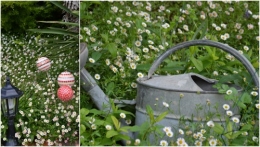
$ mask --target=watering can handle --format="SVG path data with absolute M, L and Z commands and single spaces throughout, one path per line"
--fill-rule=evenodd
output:
M 244 65 L 251 75 L 256 86 L 259 88 L 259 82 L 258 75 L 254 68 L 248 60 L 243 56 L 235 49 L 225 44 L 208 40 L 191 40 L 193 41 L 189 41 L 181 43 L 176 45 L 172 48 L 169 49 L 157 58 L 152 65 L 149 70 L 148 75 L 148 79 L 151 78 L 152 75 L 164 59 L 168 57 L 171 54 L 178 50 L 192 46 L 198 45 L 202 45 L 216 47 L 221 49 L 231 54 L 236 58 Z
M 88 51 L 87 44 L 85 43 L 80 43 L 80 70 L 85 66 L 88 56 Z

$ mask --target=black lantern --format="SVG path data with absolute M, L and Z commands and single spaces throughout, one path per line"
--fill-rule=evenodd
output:
M 8 124 L 7 137 L 7 141 L 5 144 L 5 146 L 17 146 L 18 144 L 18 142 L 16 138 L 15 137 L 15 133 L 14 118 L 18 111 L 19 99 L 23 94 L 24 93 L 10 83 L 10 78 L 8 77 L 6 77 L 6 84 L 1 90 L 1 109 L 4 116 L 8 118 Z

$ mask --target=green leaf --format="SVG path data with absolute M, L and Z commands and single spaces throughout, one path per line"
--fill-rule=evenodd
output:
M 99 60 L 102 55 L 102 53 L 98 52 L 93 52 L 92 54 L 92 58 L 96 61 L 98 61 L 98 58 Z
M 169 71 L 184 70 L 185 69 L 184 66 L 186 63 L 186 62 L 172 61 L 168 61 L 166 66 L 158 70 L 163 71 L 168 71 L 169 73 Z
M 110 43 L 106 45 L 106 47 L 113 57 L 116 57 L 117 55 L 117 45 L 114 43 Z
M 246 124 L 240 129 L 243 131 L 247 131 L 251 129 L 252 129 L 253 126 L 250 124 Z
M 107 86 L 106 91 L 108 94 L 112 92 L 113 92 L 113 91 L 115 87 L 115 86 L 114 82 L 110 82 Z
M 147 130 L 149 130 L 149 129 L 151 126 L 149 122 L 147 121 L 145 121 L 145 122 L 141 124 L 139 131 L 140 135 L 139 133 L 139 136 L 144 136 Z
M 162 120 L 168 113 L 168 111 L 166 111 L 164 112 L 158 116 L 155 120 L 155 122 L 158 122 Z
M 140 64 L 138 65 L 137 65 L 136 69 L 139 70 L 148 71 L 151 66 L 151 64 Z
M 253 63 L 252 62 L 253 67 L 257 69 L 259 68 L 259 62 L 257 61 Z
M 159 136 L 157 137 L 161 138 L 166 134 L 162 131 L 161 130 L 165 127 L 161 125 L 156 125 L 155 128 L 156 136 Z
M 211 47 L 206 46 L 205 48 L 210 55 L 210 59 L 213 60 L 217 60 L 220 58 L 215 55 L 215 50 L 216 52 L 215 48 L 211 49 L 213 48 Z
M 101 37 L 106 41 L 104 42 L 108 43 L 108 34 L 101 34 Z
M 117 118 L 113 116 L 111 116 L 113 123 L 116 129 L 119 130 L 120 128 L 119 122 Z
M 121 134 L 117 136 L 114 138 L 117 140 L 130 140 L 130 137 L 126 135 Z
M 230 146 L 244 146 L 245 140 L 246 142 L 247 137 L 243 136 L 240 136 L 238 137 L 233 140 L 232 141 L 230 144 Z
M 141 127 L 136 125 L 132 127 L 129 129 L 129 130 L 133 132 L 137 132 L 140 131 Z
M 224 135 L 229 139 L 233 138 L 232 137 L 232 123 L 233 122 L 229 121 L 227 127 L 227 133 Z
M 150 118 L 151 122 L 154 122 L 154 116 L 153 111 L 150 105 L 147 105 L 146 108 L 146 110 Z
M 90 137 L 90 133 L 88 132 L 83 132 L 85 133 L 80 133 L 82 137 L 83 135 L 84 137 L 85 138 L 81 138 L 80 141 L 81 143 L 88 139 Z M 33 135 L 33 137 L 34 137 L 34 136 Z
M 251 103 L 252 100 L 250 95 L 246 92 L 244 93 L 243 94 L 241 98 L 241 101 L 244 103 Z
M 89 110 L 85 108 L 82 108 L 80 111 L 80 115 L 85 116 L 88 114 L 89 114 Z
M 121 127 L 119 131 L 124 132 L 126 132 L 126 134 L 131 127 L 129 126 L 124 126 L 126 127 Z
M 41 33 L 51 34 L 62 35 L 78 35 L 78 33 L 68 31 L 59 29 L 28 29 L 28 31 L 36 32 Z
M 116 113 L 118 110 L 118 108 L 115 104 L 113 99 L 109 99 L 109 102 L 114 113 Z
M 74 26 L 79 26 L 79 23 L 66 22 L 60 21 L 37 21 L 43 23 L 47 23 L 60 24 Z
M 84 133 L 86 131 L 86 127 L 85 126 L 81 124 L 80 127 L 80 134 Z
M 113 130 L 109 130 L 106 134 L 106 138 L 110 138 L 119 134 L 118 132 Z
M 75 16 L 79 16 L 74 13 L 72 13 L 72 11 L 66 7 L 61 4 L 60 2 L 56 1 L 49 1 L 55 5 L 68 13 L 69 13 Z
M 105 146 L 109 146 L 113 145 L 113 140 L 109 139 L 111 138 L 106 138 L 102 137 L 100 144 L 100 145 Z
M 96 120 L 95 123 L 97 126 L 100 126 L 104 124 L 105 123 L 107 122 L 103 120 Z
M 204 37 L 207 30 L 207 27 L 208 21 L 206 18 L 201 24 L 194 34 L 192 38 L 192 40 L 199 39 L 203 38 Z M 201 30 L 202 32 L 200 38 L 197 38 L 197 36 Z
M 190 54 L 190 55 L 194 55 L 196 53 L 197 49 L 197 47 L 195 46 L 191 46 L 189 50 Z
M 190 58 L 195 67 L 199 70 L 197 71 L 202 71 L 203 69 L 203 63 L 199 60 L 198 60 L 193 57 Z
M 243 102 L 239 101 L 238 103 L 237 101 L 237 105 L 241 108 L 246 109 L 247 108 L 245 104 Z
M 131 115 L 134 117 L 136 116 L 132 113 L 128 111 L 121 110 L 117 112 L 119 113 L 123 113 Z
M 89 112 L 89 113 L 93 113 L 95 115 L 103 114 L 103 112 L 99 110 L 95 109 L 91 109 Z
M 232 132 L 232 127 L 233 129 L 232 124 L 232 123 L 233 122 L 229 121 L 227 126 L 227 130 L 228 132 Z
M 79 18 L 79 13 L 81 13 L 77 10 L 72 10 L 74 11 L 71 11 L 73 15 L 78 16 Z
M 224 129 L 220 124 L 216 123 L 215 124 L 213 128 L 214 132 L 216 132 L 218 134 L 223 134 L 224 133 Z
M 142 19 L 138 18 L 135 20 L 136 27 L 139 28 L 143 28 L 142 23 L 143 22 Z
M 238 137 L 239 135 L 243 133 L 242 131 L 238 131 L 233 133 L 231 138 L 234 139 Z

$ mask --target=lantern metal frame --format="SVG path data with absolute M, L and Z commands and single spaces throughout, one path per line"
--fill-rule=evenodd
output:
M 23 92 L 16 87 L 12 85 L 9 77 L 7 75 L 6 79 L 6 83 L 5 85 L 1 90 L 1 110 L 4 116 L 7 117 L 8 121 L 7 139 L 7 141 L 3 144 L 6 146 L 16 146 L 18 145 L 18 141 L 16 137 L 15 139 L 15 124 L 14 126 L 15 117 L 18 111 L 19 102 L 19 98 L 23 95 Z M 9 107 L 11 106 L 12 108 Z

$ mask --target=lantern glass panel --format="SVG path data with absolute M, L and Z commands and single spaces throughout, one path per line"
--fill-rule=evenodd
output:
M 2 112 L 6 117 L 7 115 L 7 106 L 6 101 L 8 100 L 5 99 L 3 100 L 1 100 L 1 108 Z
M 4 114 L 4 115 L 8 116 L 12 116 L 15 115 L 16 109 L 16 101 L 17 103 L 16 98 L 11 98 L 13 99 L 8 99 L 2 100 L 2 105 L 1 103 L 2 110 Z

